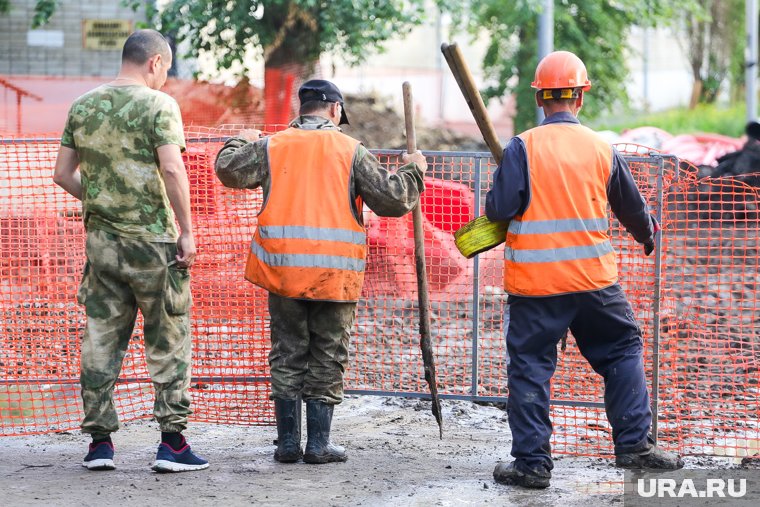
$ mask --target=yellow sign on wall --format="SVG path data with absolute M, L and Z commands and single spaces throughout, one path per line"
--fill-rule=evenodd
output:
M 83 48 L 93 50 L 121 50 L 126 39 L 132 32 L 132 20 L 110 19 L 85 19 L 83 22 Z

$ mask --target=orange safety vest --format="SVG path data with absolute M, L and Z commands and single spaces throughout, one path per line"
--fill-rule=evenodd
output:
M 260 213 L 248 256 L 245 273 L 246 279 L 270 292 L 286 297 L 302 299 L 345 302 L 358 301 L 362 289 L 367 251 L 365 229 L 353 213 L 362 213 L 362 199 L 351 200 L 350 183 L 353 158 L 358 141 L 335 130 L 312 130 L 289 128 L 272 136 L 268 142 L 268 159 L 270 174 L 270 186 Z
M 610 286 L 617 281 L 617 269 L 615 255 L 609 237 L 607 186 L 612 169 L 612 147 L 590 129 L 576 124 L 549 124 L 526 131 L 519 136 L 525 144 L 529 171 L 530 201 L 523 214 L 515 217 L 510 223 L 506 236 L 504 282 L 508 294 L 528 296 L 547 296 L 596 290 Z

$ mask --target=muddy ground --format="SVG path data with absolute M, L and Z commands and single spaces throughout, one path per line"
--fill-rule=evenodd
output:
M 350 457 L 348 463 L 327 465 L 279 464 L 272 459 L 275 428 L 201 424 L 193 424 L 186 433 L 194 448 L 210 460 L 211 467 L 204 471 L 162 476 L 149 470 L 158 440 L 157 424 L 147 421 L 129 422 L 114 436 L 117 470 L 110 472 L 90 472 L 80 466 L 88 439 L 77 431 L 33 437 L 0 437 L 0 506 L 9 507 L 33 505 L 64 506 L 218 505 L 402 506 L 514 505 L 537 506 L 603 506 L 622 505 L 622 472 L 612 466 L 609 459 L 557 456 L 551 488 L 542 491 L 526 490 L 495 484 L 491 473 L 497 461 L 508 458 L 510 436 L 502 409 L 459 401 L 444 401 L 445 434 L 441 441 L 427 401 L 369 396 L 352 396 L 336 409 L 332 440 L 346 446 Z M 687 458 L 687 467 L 704 469 L 736 465 L 726 459 Z

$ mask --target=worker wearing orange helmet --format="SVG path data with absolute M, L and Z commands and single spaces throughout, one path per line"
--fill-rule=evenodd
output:
M 584 64 L 575 54 L 558 50 L 540 60 L 532 87 L 536 89 L 536 102 L 546 115 L 541 125 L 510 139 L 486 200 L 486 214 L 491 221 L 510 221 L 506 237 L 504 283 L 509 295 L 505 314 L 509 396 L 507 404 L 508 419 L 512 435 L 512 463 L 498 463 L 493 478 L 500 483 L 536 488 L 549 487 L 553 465 L 550 446 L 552 426 L 549 414 L 550 382 L 556 367 L 558 342 L 570 329 L 580 350 L 595 371 L 604 378 L 606 414 L 611 425 L 617 465 L 624 468 L 677 469 L 684 465 L 678 456 L 655 447 L 650 436 L 652 418 L 643 365 L 642 337 L 632 309 L 618 281 L 615 253 L 609 239 L 608 205 L 633 238 L 643 245 L 646 256 L 652 253 L 658 227 L 636 185 L 624 158 L 594 131 L 581 125 L 576 117 L 583 104 L 583 94 L 592 87 Z

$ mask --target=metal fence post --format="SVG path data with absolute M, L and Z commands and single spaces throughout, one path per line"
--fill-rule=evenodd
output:
M 659 396 L 660 365 L 659 361 L 661 324 L 661 286 L 662 264 L 662 230 L 655 237 L 654 295 L 653 308 L 653 348 L 652 411 L 653 415 L 652 422 L 652 433 L 655 446 L 658 440 Z M 659 224 L 663 224 L 664 190 L 664 160 L 662 156 L 656 155 L 659 160 L 657 172 L 657 202 L 656 217 Z
M 472 303 L 473 307 L 472 330 L 472 381 L 471 392 L 472 396 L 478 396 L 478 383 L 479 385 L 478 359 L 479 321 L 479 255 L 474 256 L 473 275 L 473 290 Z M 481 181 L 482 157 L 476 157 L 475 162 L 474 203 L 473 218 L 477 218 L 480 214 L 481 204 Z

